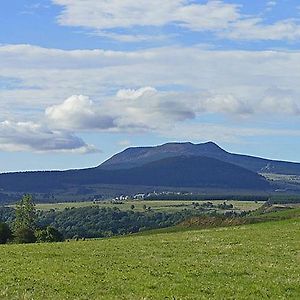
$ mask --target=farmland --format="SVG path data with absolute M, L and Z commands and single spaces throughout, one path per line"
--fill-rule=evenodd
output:
M 66 208 L 77 208 L 82 207 L 97 206 L 101 208 L 111 208 L 116 207 L 122 210 L 131 210 L 131 206 L 134 205 L 134 211 L 144 211 L 144 206 L 149 207 L 154 211 L 170 212 L 174 212 L 179 211 L 183 209 L 193 209 L 193 203 L 198 203 L 200 205 L 208 201 L 182 201 L 178 200 L 170 201 L 153 201 L 139 200 L 137 201 L 125 201 L 120 204 L 115 204 L 110 201 L 100 201 L 95 203 L 90 201 L 80 202 L 53 203 L 40 203 L 36 205 L 36 208 L 40 210 L 48 210 L 52 209 L 57 210 L 62 210 Z M 260 207 L 264 202 L 260 201 L 257 202 L 253 201 L 226 201 L 227 204 L 232 204 L 236 210 L 243 210 L 247 211 L 254 210 Z M 215 200 L 212 202 L 217 205 L 225 201 Z
M 0 247 L 0 266 L 1 276 L 0 285 L 0 299 L 154 299 L 275 299 L 298 299 L 300 294 L 300 219 L 297 217 L 286 220 L 231 227 L 200 230 L 192 229 L 158 232 L 106 239 L 51 244 L 7 245 Z

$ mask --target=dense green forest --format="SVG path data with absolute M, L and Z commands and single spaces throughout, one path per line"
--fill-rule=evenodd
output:
M 94 238 L 133 233 L 148 229 L 152 229 L 166 227 L 176 224 L 195 214 L 195 212 L 184 210 L 180 212 L 173 213 L 159 212 L 144 212 L 122 211 L 117 208 L 101 208 L 97 207 L 85 207 L 73 209 L 68 209 L 58 212 L 40 212 L 39 219 L 40 226 L 45 226 L 50 225 L 58 229 L 67 238 L 71 238 L 75 236 Z
M 122 211 L 117 208 L 100 208 L 96 206 L 92 207 L 68 208 L 61 211 L 49 210 L 51 211 L 37 211 L 37 226 L 44 229 L 48 226 L 55 228 L 61 232 L 65 238 L 71 238 L 75 237 L 86 238 L 96 238 L 133 233 L 148 229 L 153 229 L 171 226 L 176 224 L 192 216 L 201 214 L 200 211 L 183 210 L 179 212 L 172 213 L 147 211 L 143 212 L 127 211 Z M 5 222 L 12 225 L 15 219 L 15 209 L 1 206 L 0 211 L 0 222 Z

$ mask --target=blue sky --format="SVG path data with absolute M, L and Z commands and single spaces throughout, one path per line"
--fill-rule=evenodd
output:
M 197 143 L 211 140 L 230 151 L 284 160 L 300 161 L 300 97 L 300 2 L 291 0 L 265 1 L 230 1 L 146 0 L 72 0 L 11 0 L 0 3 L 0 171 L 82 168 L 97 165 L 115 153 L 129 146 L 155 145 L 171 141 L 191 141 Z

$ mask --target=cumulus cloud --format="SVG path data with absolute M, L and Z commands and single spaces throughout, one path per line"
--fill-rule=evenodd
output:
M 98 151 L 94 146 L 86 144 L 81 138 L 67 132 L 61 131 L 53 131 L 40 124 L 32 122 L 24 122 L 4 121 L 0 123 L 0 151 L 23 151 L 46 152 L 68 152 L 84 154 Z
M 151 86 L 138 89 L 120 89 L 115 96 L 102 101 L 100 105 L 96 105 L 89 97 L 80 95 L 73 95 L 60 104 L 54 105 L 46 108 L 45 115 L 49 126 L 56 128 L 61 128 L 69 130 L 83 130 L 118 131 L 141 131 L 157 129 L 167 123 L 181 121 L 192 118 L 194 118 L 195 114 L 192 107 L 187 103 L 178 100 L 179 95 L 175 93 L 168 93 L 160 92 Z
M 87 96 L 79 95 L 73 95 L 67 99 L 61 104 L 48 107 L 45 112 L 46 116 L 53 126 L 61 128 L 76 130 L 77 129 L 88 129 L 92 128 L 97 129 L 108 129 L 114 126 L 113 121 L 114 123 L 113 117 L 105 114 L 105 112 L 101 112 L 101 108 L 95 108 L 94 103 Z
M 282 90 L 273 88 L 266 91 L 263 98 L 248 103 L 229 94 L 216 94 L 205 92 L 191 92 L 189 93 L 160 91 L 152 87 L 144 87 L 139 89 L 122 89 L 118 91 L 116 95 L 98 105 L 93 102 L 86 96 L 72 96 L 60 104 L 47 108 L 45 114 L 50 126 L 58 126 L 61 128 L 72 130 L 82 130 L 121 131 L 154 131 L 159 132 L 168 126 L 186 121 L 195 119 L 205 113 L 228 116 L 231 118 L 242 117 L 250 117 L 264 114 L 287 114 L 298 115 L 300 111 L 297 103 L 290 91 Z

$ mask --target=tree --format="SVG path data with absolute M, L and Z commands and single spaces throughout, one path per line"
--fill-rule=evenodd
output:
M 0 226 L 0 244 L 4 244 L 12 237 L 12 233 L 9 226 L 7 225 L 9 224 L 3 223 L 1 221 Z
M 131 207 L 132 211 L 135 207 L 135 205 L 132 204 Z
M 47 226 L 46 228 L 40 229 L 37 230 L 36 233 L 37 242 L 62 242 L 64 239 L 62 234 L 58 230 L 51 226 Z
M 35 233 L 34 231 L 28 228 L 16 228 L 14 232 L 15 242 L 23 244 L 24 243 L 34 243 L 36 242 L 36 238 Z
M 20 243 L 30 243 L 35 242 L 36 238 L 35 239 L 36 222 L 37 216 L 34 202 L 31 195 L 24 195 L 16 207 L 16 217 L 14 225 L 14 233 L 16 241 Z

